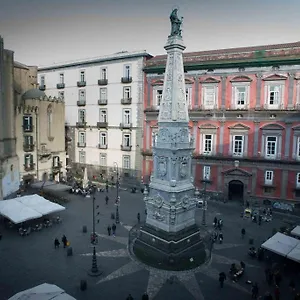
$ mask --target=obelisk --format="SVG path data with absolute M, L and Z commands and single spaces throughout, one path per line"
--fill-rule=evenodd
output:
M 159 261 L 168 268 L 181 269 L 182 262 L 194 261 L 199 254 L 203 258 L 205 251 L 195 219 L 196 201 L 194 194 L 195 189 L 191 175 L 192 154 L 194 149 L 193 140 L 189 130 L 189 122 L 188 107 L 185 96 L 185 80 L 182 54 L 185 48 L 181 32 L 182 19 L 178 18 L 176 8 L 171 12 L 171 33 L 164 48 L 167 52 L 167 60 L 164 78 L 163 94 L 158 117 L 158 134 L 157 139 L 153 138 L 153 171 L 149 187 L 149 191 L 145 191 L 145 202 L 147 213 L 145 225 L 140 230 L 140 234 L 134 245 L 134 251 L 138 257 L 145 257 L 151 261 Z

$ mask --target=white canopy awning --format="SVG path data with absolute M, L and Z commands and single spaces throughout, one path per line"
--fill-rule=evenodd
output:
M 41 214 L 35 210 L 26 206 L 19 202 L 14 199 L 10 199 L 12 200 L 4 200 L 0 201 L 0 214 L 2 215 L 13 222 L 13 223 L 17 224 L 28 221 L 29 220 L 40 218 L 42 217 L 42 214 Z
M 18 293 L 12 297 L 7 300 L 51 300 L 76 300 L 75 298 L 69 295 L 62 289 L 55 285 L 45 283 L 35 287 Z
M 291 232 L 291 234 L 295 236 L 300 237 L 300 226 L 296 226 Z
M 287 258 L 288 258 L 299 263 L 300 261 L 300 242 L 297 246 L 288 253 Z

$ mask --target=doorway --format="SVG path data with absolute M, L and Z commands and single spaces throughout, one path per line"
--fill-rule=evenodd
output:
M 228 191 L 228 199 L 232 201 L 236 201 L 243 202 L 244 200 L 244 185 L 241 181 L 237 180 L 233 180 L 229 182 Z
M 48 181 L 49 177 L 48 179 L 48 173 L 46 172 L 44 172 L 42 176 L 42 181 L 44 182 Z

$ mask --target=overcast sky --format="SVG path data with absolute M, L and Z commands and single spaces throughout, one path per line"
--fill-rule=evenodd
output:
M 0 0 L 0 34 L 4 38 L 5 48 L 15 51 L 15 59 L 25 64 L 42 66 L 76 59 L 96 57 L 122 51 L 147 50 L 151 55 L 164 54 L 163 47 L 170 32 L 169 14 L 175 6 L 179 6 L 179 15 L 184 16 L 183 36 L 188 52 L 232 47 L 293 42 L 300 40 L 300 0 L 129 0 Z

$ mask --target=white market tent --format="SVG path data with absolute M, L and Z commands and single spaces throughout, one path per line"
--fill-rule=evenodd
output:
M 292 235 L 299 237 L 300 237 L 300 226 L 296 226 L 291 232 L 291 236 Z
M 20 292 L 16 294 L 7 300 L 51 300 L 76 300 L 75 298 L 69 295 L 62 289 L 55 285 L 44 283 L 33 288 Z
M 295 261 L 300 262 L 300 240 L 298 240 L 292 237 L 285 235 L 281 233 L 277 233 L 269 239 L 264 243 L 260 246 L 263 248 L 270 251 L 282 256 L 285 257 L 292 259 Z M 299 256 L 297 256 L 298 254 L 299 252 Z
M 39 195 L 29 195 L 8 200 L 4 200 L 0 201 L 0 214 L 12 221 L 13 223 L 18 224 L 30 220 L 40 218 L 45 215 L 46 215 L 64 210 L 66 208 L 62 206 L 47 200 Z

